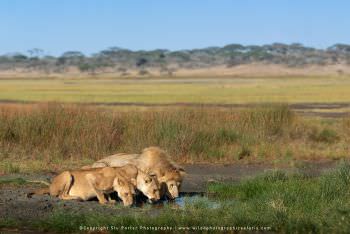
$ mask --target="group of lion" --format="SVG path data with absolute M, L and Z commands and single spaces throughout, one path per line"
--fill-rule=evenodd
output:
M 148 147 L 143 150 L 141 154 L 128 154 L 122 153 L 109 156 L 102 159 L 94 163 L 90 166 L 86 166 L 80 169 L 65 171 L 54 177 L 48 188 L 37 190 L 29 194 L 30 196 L 34 194 L 49 194 L 65 200 L 69 200 L 76 199 L 85 201 L 96 197 L 101 204 L 113 203 L 116 201 L 111 199 L 110 194 L 116 191 L 125 206 L 129 206 L 134 204 L 134 195 L 138 192 L 143 193 L 151 202 L 155 202 L 165 197 L 170 199 L 174 199 L 179 196 L 179 192 L 183 178 L 185 174 L 185 170 L 171 161 L 165 151 L 157 147 Z

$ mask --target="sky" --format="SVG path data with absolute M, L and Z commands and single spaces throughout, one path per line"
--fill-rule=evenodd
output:
M 25 52 L 29 49 L 40 48 L 44 50 L 46 54 L 59 55 L 66 51 L 81 51 L 86 54 L 90 54 L 114 46 L 135 50 L 167 49 L 174 50 L 200 48 L 212 46 L 222 46 L 232 43 L 239 43 L 245 45 L 261 45 L 275 42 L 290 43 L 298 42 L 308 46 L 320 48 L 325 48 L 336 43 L 343 43 L 350 44 L 350 1 L 346 0 L 0 0 L 0 54 L 12 52 Z

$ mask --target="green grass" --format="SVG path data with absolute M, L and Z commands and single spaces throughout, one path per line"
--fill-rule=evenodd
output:
M 223 78 L 201 79 L 185 79 L 175 78 L 166 80 L 158 79 L 139 79 L 128 81 L 128 79 L 71 79 L 67 78 L 61 79 L 42 79 L 38 80 L 30 79 L 24 79 L 16 80 L 12 79 L 4 80 L 0 80 L 0 100 L 35 101 L 85 102 L 130 102 L 153 103 L 173 103 L 180 102 L 203 103 L 240 103 L 285 102 L 289 103 L 312 102 L 324 103 L 337 102 L 350 102 L 350 81 L 349 77 L 280 77 L 278 78 Z
M 0 185 L 8 184 L 15 185 L 23 185 L 29 183 L 31 183 L 27 181 L 22 178 L 5 179 L 0 178 Z
M 93 212 L 82 214 L 56 210 L 53 215 L 29 224 L 32 228 L 62 232 L 78 232 L 80 226 L 99 227 L 113 227 L 129 226 L 138 228 L 142 226 L 151 227 L 195 227 L 199 226 L 238 227 L 268 227 L 273 231 L 284 233 L 347 233 L 350 229 L 350 164 L 342 163 L 338 168 L 319 177 L 312 178 L 297 174 L 289 174 L 279 171 L 270 172 L 254 178 L 247 179 L 239 183 L 216 183 L 208 185 L 209 198 L 185 199 L 185 207 L 179 208 L 169 205 L 155 212 L 150 207 L 141 209 L 137 208 L 129 209 L 127 213 L 122 207 L 114 216 L 107 216 L 102 213 Z M 8 222 L 2 226 L 15 226 L 21 224 Z M 131 232 L 118 230 L 118 232 Z
M 231 199 L 239 201 L 237 205 L 239 208 L 244 207 L 244 212 L 248 216 L 256 221 L 272 223 L 276 229 L 285 232 L 299 233 L 308 232 L 324 233 L 328 232 L 335 233 L 346 233 L 350 228 L 350 202 L 349 198 L 350 192 L 350 168 L 349 164 L 344 164 L 334 171 L 318 178 L 310 178 L 300 175 L 288 175 L 279 171 L 272 172 L 253 179 L 248 179 L 238 184 L 210 184 L 207 191 L 218 200 L 226 201 Z

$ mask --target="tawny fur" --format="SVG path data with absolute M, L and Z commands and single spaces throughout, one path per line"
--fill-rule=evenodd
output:
M 70 200 L 74 199 L 79 200 L 88 200 L 92 198 L 97 197 L 100 203 L 104 204 L 108 202 L 105 197 L 106 194 L 107 196 L 114 191 L 118 192 L 118 196 L 123 200 L 124 205 L 131 205 L 133 202 L 133 194 L 136 194 L 134 189 L 135 185 L 131 183 L 133 180 L 136 185 L 136 181 L 133 177 L 129 182 L 126 176 L 130 169 L 131 175 L 137 168 L 131 165 L 127 165 L 124 167 L 115 168 L 109 167 L 65 171 L 54 177 L 48 189 L 41 189 L 27 195 L 38 194 L 43 194 L 47 193 L 65 200 Z
M 166 152 L 158 147 L 148 147 L 143 150 L 141 154 L 128 154 L 122 153 L 109 156 L 102 159 L 96 162 L 92 166 L 93 168 L 97 167 L 112 166 L 123 166 L 127 164 L 132 164 L 136 166 L 139 170 L 144 171 L 148 173 L 155 174 L 160 185 L 161 196 L 168 195 L 169 198 L 175 198 L 179 196 L 179 192 L 183 178 L 185 173 L 184 169 L 177 165 L 171 160 Z
M 141 171 L 136 166 L 129 164 L 127 164 L 120 167 L 115 167 L 85 168 L 78 170 L 65 171 L 54 178 L 48 189 L 43 189 L 35 191 L 33 194 L 44 194 L 46 193 L 64 199 L 73 199 L 88 200 L 96 196 L 101 203 L 107 203 L 103 196 L 109 194 L 114 191 L 117 191 L 120 198 L 124 201 L 122 196 L 126 193 L 131 195 L 131 193 L 125 190 L 130 186 L 132 186 L 131 191 L 134 195 L 134 187 L 138 188 L 144 195 L 148 197 L 150 201 L 156 201 L 160 199 L 159 185 L 156 179 L 149 175 Z M 126 197 L 127 202 L 123 204 L 130 203 L 130 199 Z M 118 191 L 124 191 L 121 193 Z

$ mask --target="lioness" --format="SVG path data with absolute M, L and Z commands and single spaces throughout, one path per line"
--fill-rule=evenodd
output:
M 116 191 L 126 207 L 133 204 L 133 197 L 135 193 L 135 188 L 136 180 L 132 177 L 129 182 L 122 174 L 123 172 L 121 167 L 105 167 L 103 168 L 96 168 L 65 171 L 53 178 L 52 182 L 48 188 L 35 191 L 35 192 L 28 194 L 29 198 L 33 194 L 50 194 L 51 196 L 55 196 L 65 200 L 70 200 L 74 199 L 86 201 L 97 196 L 99 203 L 103 204 L 108 203 L 104 195 L 108 195 L 108 199 L 110 202 L 109 194 Z M 130 183 L 131 180 L 134 184 Z M 129 165 L 125 166 L 129 168 Z
M 104 158 L 96 162 L 91 166 L 94 168 L 98 167 L 111 166 L 123 166 L 127 164 L 133 164 L 139 169 L 147 172 L 154 173 L 157 177 L 160 187 L 161 197 L 167 195 L 171 200 L 179 196 L 179 192 L 183 178 L 185 174 L 184 169 L 178 166 L 170 160 L 166 152 L 161 149 L 157 147 L 148 147 L 143 150 L 141 154 L 126 154 L 124 153 L 112 155 Z
M 127 179 L 131 179 L 130 183 L 131 182 L 135 184 L 136 188 L 140 191 L 152 202 L 158 201 L 160 198 L 159 184 L 155 174 L 149 173 L 145 173 L 144 171 L 140 170 L 134 165 L 130 164 L 127 164 L 122 166 L 118 167 L 121 174 L 125 176 Z M 98 168 L 100 167 L 95 167 Z
M 127 164 L 121 167 L 86 168 L 78 170 L 66 171 L 55 177 L 49 189 L 35 192 L 37 194 L 49 193 L 53 196 L 57 196 L 63 199 L 77 199 L 79 196 L 74 195 L 82 188 L 74 186 L 77 182 L 75 176 L 83 177 L 83 187 L 86 187 L 89 180 L 89 185 L 97 188 L 94 189 L 105 192 L 93 195 L 85 197 L 86 196 L 81 196 L 81 200 L 87 200 L 93 197 L 97 197 L 101 203 L 105 203 L 105 199 L 102 198 L 103 193 L 107 195 L 113 191 L 111 185 L 116 186 L 124 186 L 131 183 L 134 186 L 139 190 L 152 202 L 156 201 L 160 199 L 159 185 L 154 175 L 150 175 L 140 170 L 139 171 L 135 165 Z M 118 180 L 114 180 L 112 179 L 118 175 Z M 135 194 L 135 189 L 133 188 L 132 194 Z M 89 175 L 91 174 L 98 174 L 96 175 Z M 124 201 L 122 197 L 120 198 Z

